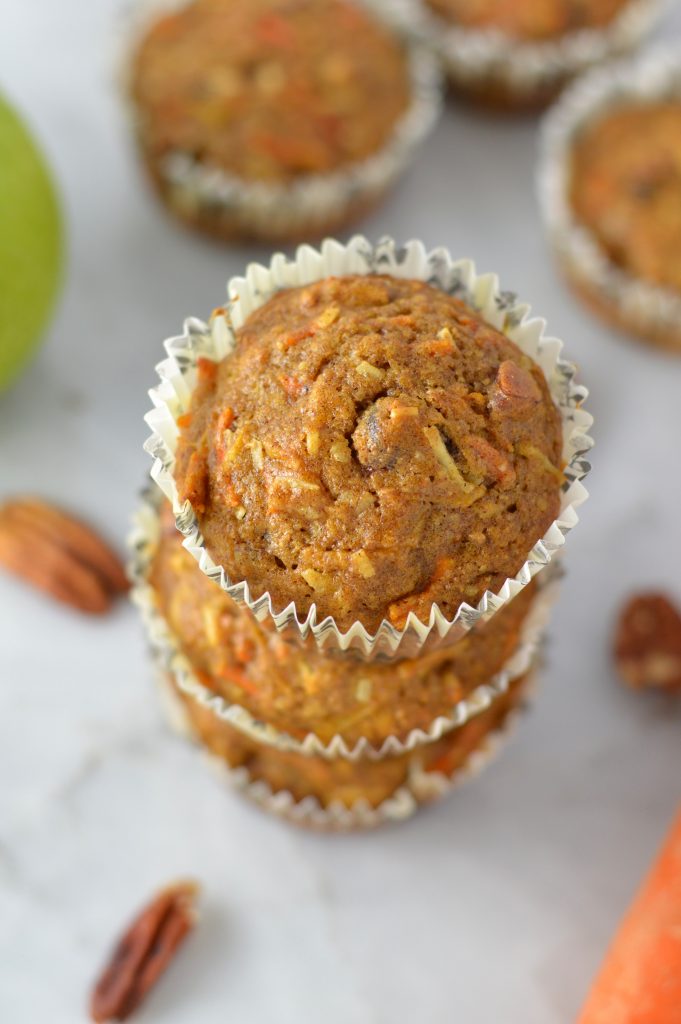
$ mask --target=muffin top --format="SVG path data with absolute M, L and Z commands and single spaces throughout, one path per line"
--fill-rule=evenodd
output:
M 478 29 L 496 29 L 513 38 L 525 41 L 542 41 L 554 39 L 578 30 L 604 27 L 611 22 L 630 0 L 423 0 L 427 5 L 440 16 L 463 27 Z
M 234 581 L 248 580 L 253 598 L 268 590 L 278 611 L 292 601 L 303 616 L 315 602 L 319 620 L 331 614 L 343 630 L 358 619 L 373 632 L 385 617 L 401 629 L 410 610 L 427 621 L 433 601 L 451 618 L 462 601 L 474 602 L 518 571 L 533 546 L 557 515 L 561 480 L 562 423 L 540 368 L 507 338 L 460 301 L 422 282 L 382 276 L 348 276 L 281 291 L 253 313 L 237 333 L 236 350 L 218 365 L 202 359 L 189 414 L 182 418 L 175 473 L 180 499 L 192 502 L 209 552 Z
M 410 100 L 410 83 L 405 55 L 395 38 L 363 10 L 345 0 L 197 0 L 154 24 L 138 47 L 133 63 L 131 87 L 145 146 L 154 160 L 178 151 L 249 181 L 285 183 L 302 175 L 330 172 L 368 158 L 386 143 Z
M 613 262 L 634 275 L 654 284 L 681 291 L 681 100 L 669 100 L 655 103 L 632 103 L 597 118 L 579 134 L 572 153 L 570 199 L 574 214 L 596 239 Z

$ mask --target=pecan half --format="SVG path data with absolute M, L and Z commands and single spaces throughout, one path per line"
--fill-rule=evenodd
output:
M 660 593 L 648 593 L 633 596 L 621 610 L 614 638 L 614 659 L 619 673 L 626 683 L 636 689 L 656 689 L 668 692 L 681 692 L 681 613 L 668 597 Z
M 19 577 L 60 601 L 87 613 L 100 614 L 108 610 L 115 595 L 126 591 L 128 587 L 124 566 L 119 558 L 94 531 L 79 520 L 47 503 L 35 498 L 16 498 L 0 506 L 0 565 Z
M 125 1021 L 137 1009 L 173 959 L 182 943 L 196 923 L 195 903 L 198 892 L 197 883 L 182 880 L 161 891 L 138 915 L 118 942 L 106 967 L 96 984 L 91 997 L 90 1012 L 92 1020 L 98 1024 L 113 1021 Z
M 529 371 L 513 362 L 506 360 L 501 363 L 498 370 L 496 381 L 490 393 L 490 402 L 492 409 L 498 409 L 507 412 L 515 411 L 519 415 L 536 403 L 541 402 L 541 392 L 536 382 Z

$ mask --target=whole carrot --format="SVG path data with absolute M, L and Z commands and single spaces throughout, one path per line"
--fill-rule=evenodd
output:
M 681 812 L 670 829 L 660 853 L 622 922 L 576 1024 L 681 1024 Z

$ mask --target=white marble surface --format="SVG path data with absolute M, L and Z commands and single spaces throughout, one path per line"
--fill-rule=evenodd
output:
M 622 595 L 645 584 L 679 589 L 681 363 L 619 339 L 576 306 L 554 274 L 542 237 L 532 191 L 535 122 L 497 121 L 450 108 L 421 162 L 364 230 L 446 244 L 458 255 L 470 255 L 533 303 L 580 361 L 598 426 L 591 498 L 569 546 L 569 575 L 555 618 L 543 696 L 513 744 L 479 781 L 405 825 L 372 834 L 334 838 L 296 832 L 221 789 L 186 745 L 169 735 L 159 719 L 139 624 L 128 606 L 98 623 L 56 608 L 14 582 L 0 578 L 0 1018 L 3 1024 L 72 1024 L 83 1019 L 87 988 L 113 935 L 136 904 L 163 882 L 190 872 L 205 884 L 204 924 L 139 1017 L 150 1024 L 406 1022 L 481 1024 L 569 1024 L 605 945 L 679 798 L 681 720 L 677 706 L 624 693 L 613 678 L 608 652 L 612 615 Z M 221 300 L 225 279 L 263 250 L 222 250 L 177 230 L 146 193 L 129 146 L 109 67 L 121 7 L 113 1 L 5 0 L 0 47 L 0 82 L 32 118 L 56 167 L 69 219 L 70 261 L 64 300 L 41 355 L 13 392 L 0 400 L 0 495 L 33 489 L 80 509 L 122 543 L 136 490 L 147 467 L 142 416 L 162 342 L 189 312 L 204 315 Z M 665 34 L 681 37 L 681 14 L 669 17 Z

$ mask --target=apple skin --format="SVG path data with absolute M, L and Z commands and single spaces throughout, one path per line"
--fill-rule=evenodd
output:
M 62 275 L 63 251 L 63 228 L 59 201 L 45 160 L 29 131 L 13 108 L 0 95 L 0 393 L 9 387 L 36 351 L 54 306 Z

